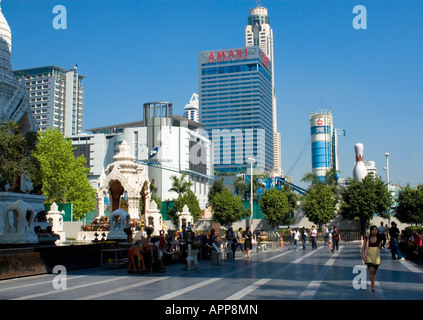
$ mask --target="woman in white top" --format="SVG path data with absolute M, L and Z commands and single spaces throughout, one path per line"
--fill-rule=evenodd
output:
M 294 228 L 293 234 L 294 246 L 296 251 L 298 251 L 298 247 L 299 233 L 296 228 L 295 230 Z

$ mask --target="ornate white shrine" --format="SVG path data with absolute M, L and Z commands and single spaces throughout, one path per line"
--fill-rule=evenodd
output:
M 56 234 L 60 236 L 60 240 L 66 240 L 66 234 L 63 230 L 63 217 L 65 214 L 64 210 L 60 211 L 58 209 L 58 205 L 54 202 L 52 203 L 50 207 L 50 211 L 47 212 L 47 219 L 49 223 L 52 228 L 52 231 Z
M 189 211 L 189 209 L 187 205 L 184 205 L 182 212 L 178 212 L 178 230 L 182 229 L 182 225 L 186 224 L 184 225 L 188 226 L 189 225 L 194 226 L 194 219 L 192 215 Z
M 104 172 L 100 175 L 97 190 L 97 218 L 104 216 L 104 198 L 108 193 L 110 199 L 111 211 L 115 211 L 119 208 L 120 200 L 122 195 L 127 195 L 128 208 L 128 212 L 131 219 L 140 219 L 140 215 L 139 211 L 140 207 L 140 198 L 141 196 L 144 204 L 141 214 L 145 214 L 148 210 L 151 198 L 150 191 L 150 184 L 148 176 L 147 167 L 140 164 L 135 163 L 133 155 L 130 152 L 130 148 L 124 139 L 119 147 L 119 152 L 114 157 L 115 162 L 109 164 Z
M 152 200 L 150 204 L 149 208 L 145 216 L 145 225 L 147 226 L 151 226 L 154 228 L 153 235 L 159 235 L 160 230 L 162 230 L 162 226 L 163 222 L 161 213 L 158 209 L 157 203 L 153 200 Z
M 35 214 L 33 207 L 29 204 L 22 200 L 18 200 L 12 203 L 11 203 L 5 207 L 4 212 L 5 223 L 4 227 L 3 232 L 0 236 L 0 243 L 24 244 L 29 243 L 39 243 L 39 239 L 37 235 L 34 230 L 34 226 L 33 226 Z

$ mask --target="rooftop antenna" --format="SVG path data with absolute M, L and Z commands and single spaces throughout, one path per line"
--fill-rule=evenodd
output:
M 262 6 L 260 4 L 260 0 L 255 1 L 257 2 L 257 7 L 258 7 Z M 0 1 L 1 3 L 1 0 Z

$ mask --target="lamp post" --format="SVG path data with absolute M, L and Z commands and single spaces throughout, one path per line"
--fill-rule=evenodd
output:
M 250 212 L 251 210 L 250 217 L 250 221 L 249 223 L 252 234 L 253 232 L 253 164 L 256 160 L 253 158 L 251 157 L 246 160 L 250 163 L 250 170 L 251 168 L 250 177 L 251 175 L 250 184 Z
M 389 187 L 390 182 L 389 171 L 389 157 L 390 153 L 385 153 L 386 161 L 387 182 L 388 193 L 390 190 L 390 185 Z
M 386 161 L 386 167 L 384 168 L 386 171 L 387 189 L 389 196 L 390 194 L 390 185 L 389 168 L 389 157 L 390 153 L 385 153 Z M 388 210 L 388 226 L 390 223 L 390 207 Z

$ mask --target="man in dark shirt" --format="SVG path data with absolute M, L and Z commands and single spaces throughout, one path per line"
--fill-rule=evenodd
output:
M 392 258 L 395 260 L 398 256 L 398 260 L 404 260 L 404 259 L 401 254 L 399 248 L 399 240 L 398 240 L 400 232 L 395 222 L 391 222 L 391 228 L 389 229 L 390 243 L 391 252 Z

